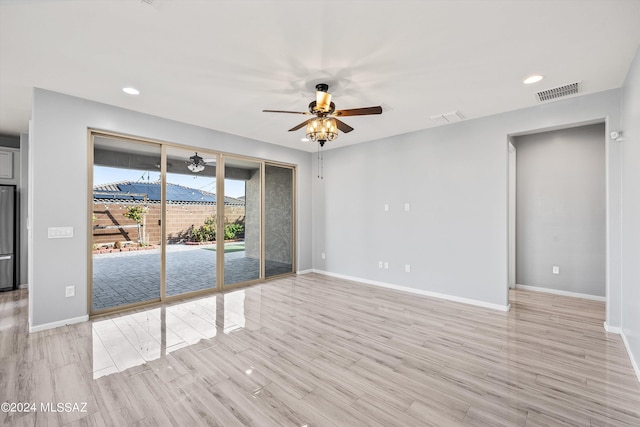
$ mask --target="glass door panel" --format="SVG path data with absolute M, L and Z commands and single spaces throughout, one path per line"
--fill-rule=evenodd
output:
M 92 235 L 93 239 L 92 270 L 92 291 L 91 312 L 101 311 L 138 303 L 160 300 L 160 231 L 159 222 L 161 205 L 160 194 L 160 173 L 161 149 L 159 145 L 134 142 L 129 140 L 94 136 Z
M 222 224 L 225 228 L 220 234 L 219 247 L 224 243 L 224 284 L 228 285 L 260 279 L 261 227 L 261 163 L 252 161 L 229 158 L 225 158 L 224 165 L 225 178 L 224 183 L 224 212 Z M 224 233 L 224 242 L 221 238 Z
M 294 272 L 293 251 L 293 220 L 294 170 L 290 168 L 266 164 L 265 169 L 265 223 L 264 227 L 265 249 L 264 259 L 265 267 L 265 277 L 269 277 Z
M 215 288 L 216 286 L 216 185 L 216 156 L 172 147 L 167 147 L 166 199 L 166 276 L 166 297 Z

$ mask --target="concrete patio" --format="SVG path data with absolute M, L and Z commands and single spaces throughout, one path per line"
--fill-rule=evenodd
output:
M 160 249 L 146 251 L 97 254 L 93 254 L 93 289 L 92 310 L 98 310 L 127 304 L 160 299 Z M 202 246 L 171 245 L 167 247 L 167 296 L 173 296 L 216 287 L 216 251 L 211 249 L 214 245 Z M 245 257 L 245 251 L 225 252 L 225 285 L 234 284 L 259 279 L 259 259 Z M 269 261 L 265 261 L 265 272 L 268 277 L 293 271 L 291 264 Z

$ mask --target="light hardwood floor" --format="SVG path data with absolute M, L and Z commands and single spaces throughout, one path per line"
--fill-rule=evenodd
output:
M 0 293 L 0 401 L 36 403 L 36 413 L 0 413 L 0 421 L 10 425 L 94 425 L 101 426 L 156 425 L 356 426 L 454 426 L 458 425 L 555 426 L 640 425 L 640 388 L 619 335 L 603 332 L 604 303 L 519 290 L 511 293 L 512 311 L 505 313 L 311 274 L 291 277 L 212 296 L 95 319 L 85 323 L 32 334 L 27 334 L 27 292 Z M 42 412 L 42 404 L 84 403 L 88 412 Z

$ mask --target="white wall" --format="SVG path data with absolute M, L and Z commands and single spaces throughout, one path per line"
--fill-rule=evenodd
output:
M 516 203 L 517 173 L 517 150 L 510 141 L 509 146 L 509 164 L 508 191 L 509 205 L 508 209 L 509 233 L 509 240 L 508 245 L 509 255 L 508 278 L 508 283 L 510 288 L 516 288 L 516 277 L 517 273 L 516 266 L 516 214 L 517 216 Z
M 30 152 L 32 216 L 30 283 L 30 328 L 37 329 L 64 323 L 70 319 L 79 321 L 87 315 L 87 267 L 88 233 L 87 226 L 88 182 L 88 128 L 94 128 L 226 152 L 298 165 L 298 234 L 297 251 L 298 268 L 302 270 L 311 268 L 311 168 L 311 154 L 160 118 L 35 88 L 33 97 L 32 124 L 30 134 Z M 47 239 L 47 227 L 70 226 L 74 228 L 74 237 L 70 239 Z M 64 290 L 67 285 L 76 285 L 76 297 L 64 298 Z M 65 209 L 51 209 L 62 205 Z
M 504 306 L 508 305 L 508 140 L 510 135 L 562 127 L 572 124 L 605 120 L 616 128 L 619 122 L 619 90 L 612 90 L 591 95 L 571 98 L 530 108 L 327 151 L 324 156 L 324 180 L 314 179 L 313 220 L 314 268 L 367 281 L 386 283 Z M 619 282 L 613 280 L 619 273 L 619 259 L 614 259 L 607 273 L 608 286 L 614 295 L 619 294 Z M 620 173 L 615 165 L 619 155 L 619 146 L 606 144 L 610 174 Z M 619 227 L 619 207 L 614 204 L 609 209 L 608 224 L 614 228 Z M 607 201 L 614 200 L 619 193 L 619 181 L 609 181 Z M 619 299 L 614 299 L 610 312 L 614 319 L 619 319 Z M 390 262 L 389 270 L 377 268 L 380 260 Z M 410 203 L 411 211 L 403 211 L 403 203 Z M 411 273 L 405 273 L 404 264 L 411 264 Z M 389 213 L 383 210 L 384 203 L 391 205 Z M 615 246 L 620 235 L 611 234 Z
M 517 254 L 517 284 L 601 297 L 605 296 L 606 258 L 605 147 L 604 123 L 513 137 L 513 143 L 517 148 Z M 559 267 L 559 274 L 553 274 L 552 266 Z
M 620 128 L 624 133 L 623 140 L 620 144 L 622 148 L 622 181 L 623 185 L 622 200 L 622 284 L 621 288 L 622 304 L 622 330 L 627 344 L 635 363 L 636 373 L 640 379 L 640 320 L 640 52 L 639 50 L 628 73 L 621 91 L 622 97 L 621 107 L 622 111 Z

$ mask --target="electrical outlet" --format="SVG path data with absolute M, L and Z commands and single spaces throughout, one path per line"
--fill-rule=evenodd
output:
M 386 262 L 385 260 L 384 265 L 384 269 L 389 269 L 389 262 Z
M 406 211 L 410 211 L 410 205 L 409 203 L 405 203 L 404 206 L 404 210 Z
M 325 253 L 321 253 L 321 257 L 322 259 L 326 259 L 326 254 Z
M 75 286 L 66 286 L 65 289 L 65 297 L 71 297 L 75 296 Z
M 379 261 L 378 266 L 381 270 L 383 267 L 383 261 Z
M 405 272 L 409 273 L 410 271 L 411 273 L 411 268 L 410 264 L 405 264 Z
M 560 273 L 559 266 L 553 266 L 552 269 L 553 274 L 555 275 L 559 275 Z
M 389 205 L 390 204 L 384 204 L 384 211 L 387 212 L 388 212 L 390 208 Z

